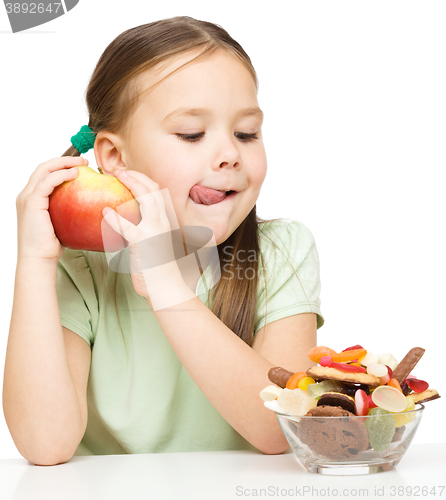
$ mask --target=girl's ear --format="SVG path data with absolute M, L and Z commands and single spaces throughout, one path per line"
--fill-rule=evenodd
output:
M 127 168 L 122 156 L 123 140 L 116 134 L 105 132 L 99 132 L 95 138 L 94 151 L 97 165 L 101 171 L 105 174 L 113 175 L 116 170 L 124 170 Z

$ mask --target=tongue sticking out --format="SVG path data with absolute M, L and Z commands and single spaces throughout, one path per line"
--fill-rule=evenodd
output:
M 210 205 L 218 203 L 222 201 L 226 198 L 226 192 L 213 189 L 198 185 L 194 185 L 190 191 L 190 198 L 197 204 L 201 204 Z

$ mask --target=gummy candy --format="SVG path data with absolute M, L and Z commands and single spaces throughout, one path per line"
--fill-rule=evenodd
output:
M 326 356 L 332 356 L 338 353 L 329 347 L 321 346 L 316 346 L 309 351 L 308 354 L 309 359 L 315 362 L 315 363 L 319 363 L 321 357 Z
M 326 367 L 330 367 L 332 364 L 332 358 L 329 356 L 324 356 L 320 359 L 319 363 L 321 366 Z
M 331 367 L 342 371 L 351 372 L 362 373 L 366 373 L 366 369 L 364 367 L 360 366 L 356 366 L 344 363 L 342 363 L 332 362 Z
M 360 361 L 362 365 L 367 366 L 371 363 L 379 363 L 379 356 L 375 355 L 373 355 L 369 350 L 366 355 L 363 357 L 358 359 L 359 363 Z
M 299 380 L 298 384 L 298 388 L 302 390 L 307 390 L 308 385 L 316 383 L 315 382 L 315 380 L 311 377 L 307 377 L 307 376 Z
M 339 353 L 332 356 L 332 360 L 335 362 L 341 362 L 352 361 L 356 359 L 364 357 L 367 353 L 368 352 L 364 349 L 357 349 L 353 350 L 350 350 Z
M 355 404 L 356 414 L 359 416 L 365 416 L 368 414 L 369 408 L 369 402 L 368 397 L 364 391 L 360 389 L 358 389 L 355 394 Z
M 296 372 L 289 378 L 286 384 L 286 388 L 291 390 L 296 388 L 298 387 L 298 383 L 302 378 L 306 377 L 306 372 Z
M 371 363 L 367 365 L 367 373 L 371 375 L 373 375 L 377 377 L 384 377 L 388 372 L 387 368 L 385 365 L 377 363 Z
M 393 355 L 389 353 L 384 353 L 386 354 L 380 354 L 379 357 L 379 361 L 380 363 L 388 366 L 394 371 L 398 364 L 398 362 Z
M 414 377 L 408 376 L 406 379 L 407 384 L 410 388 L 413 391 L 419 393 L 424 391 L 428 389 L 429 385 L 426 381 L 421 380 L 417 379 Z
M 360 345 L 354 345 L 356 346 L 349 347 L 345 349 L 342 351 L 340 352 L 343 352 L 353 350 L 362 349 L 364 348 Z
M 343 385 L 340 381 L 326 379 L 319 383 L 310 384 L 307 388 L 308 393 L 311 397 L 315 398 L 326 392 L 341 392 Z
M 387 386 L 388 385 L 397 389 L 402 392 L 404 392 L 403 391 L 399 383 L 396 379 L 392 378 L 387 382 Z
M 387 372 L 385 376 L 379 377 L 380 379 L 380 384 L 383 385 L 388 383 L 393 376 L 393 374 L 392 370 L 389 366 L 385 365 L 387 369 Z
M 415 419 L 415 414 L 411 413 L 397 413 L 393 415 L 396 423 L 396 427 L 400 427 L 409 423 L 413 420 Z M 415 404 L 413 396 L 408 396 L 406 397 L 407 405 L 404 411 L 405 412 L 410 412 L 414 410 L 415 410 Z
M 395 432 L 396 424 L 394 417 L 389 411 L 377 407 L 370 410 L 368 414 L 368 417 L 365 422 L 365 425 L 368 431 L 370 444 L 375 451 L 380 452 L 386 450 L 392 441 Z
M 406 397 L 397 389 L 393 387 L 387 385 L 383 385 L 376 388 L 373 392 L 371 396 L 374 403 L 379 407 L 386 410 L 393 412 L 399 412 L 404 411 L 407 405 Z
M 369 405 L 370 410 L 372 408 L 376 408 L 377 406 L 373 401 L 372 396 L 370 395 L 368 395 Z

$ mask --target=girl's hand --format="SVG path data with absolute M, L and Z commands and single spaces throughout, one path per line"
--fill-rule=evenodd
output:
M 133 170 L 121 171 L 115 171 L 115 176 L 130 190 L 140 205 L 141 222 L 136 226 L 108 207 L 104 208 L 103 213 L 105 221 L 117 232 L 129 242 L 131 278 L 136 292 L 150 302 L 152 294 L 164 294 L 168 287 L 177 285 L 181 288 L 184 284 L 181 273 L 175 260 L 175 254 L 172 241 L 172 226 L 167 215 L 165 200 L 158 184 L 142 173 Z M 104 242 L 105 250 L 107 251 L 106 241 Z M 160 262 L 168 264 L 159 266 Z
M 53 191 L 55 187 L 66 181 L 76 179 L 78 172 L 77 165 L 88 165 L 88 160 L 81 157 L 57 157 L 39 165 L 30 177 L 26 186 L 19 194 L 16 200 L 18 227 L 18 257 L 38 259 L 45 261 L 57 263 L 65 249 L 56 237 L 48 210 L 49 204 L 49 196 Z

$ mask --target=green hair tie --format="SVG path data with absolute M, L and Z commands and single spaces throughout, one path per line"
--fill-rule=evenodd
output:
M 95 137 L 96 139 L 96 134 L 92 131 L 88 125 L 83 125 L 77 134 L 71 137 L 71 143 L 81 154 L 85 153 L 89 150 L 94 147 Z

